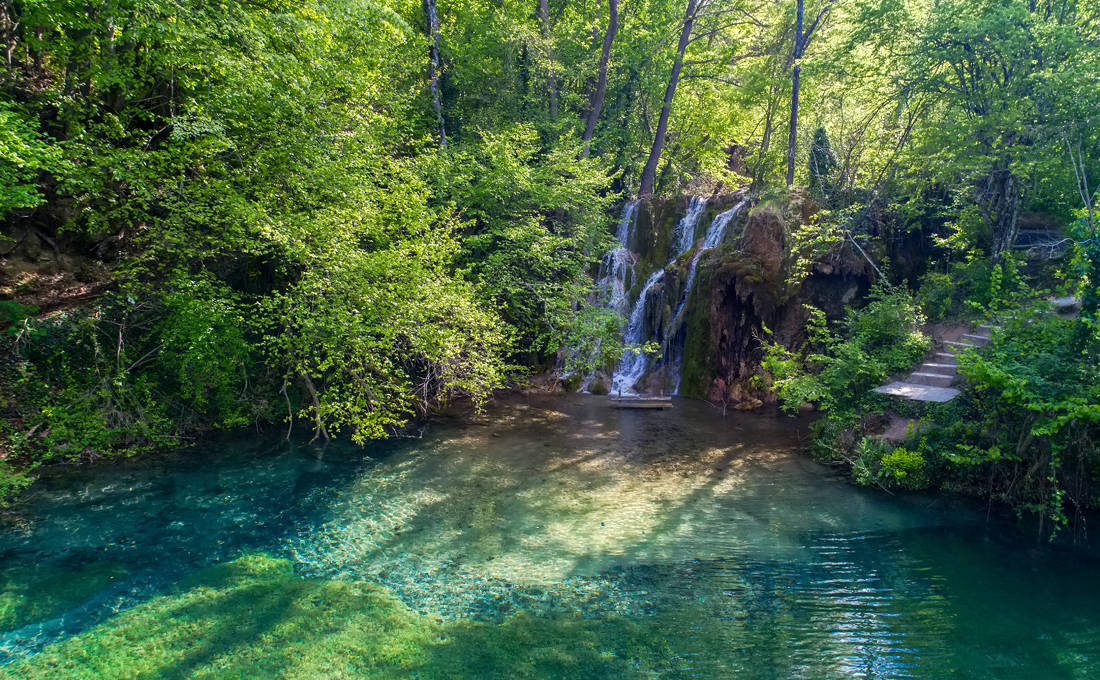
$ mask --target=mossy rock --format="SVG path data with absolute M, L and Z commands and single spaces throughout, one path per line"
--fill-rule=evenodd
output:
M 579 390 L 583 381 L 583 375 L 579 372 L 574 372 L 574 373 L 562 379 L 562 388 L 567 392 L 575 392 Z

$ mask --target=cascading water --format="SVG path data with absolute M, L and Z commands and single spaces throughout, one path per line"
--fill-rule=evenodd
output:
M 748 199 L 743 199 L 730 209 L 716 216 L 712 223 L 708 228 L 702 245 L 693 257 L 689 266 L 683 294 L 670 323 L 670 329 L 678 329 L 682 324 L 682 315 L 693 287 L 697 265 L 703 253 L 719 245 L 724 238 L 729 225 L 748 203 Z M 678 394 L 680 385 L 683 356 L 683 337 L 676 348 L 669 348 L 668 355 L 669 376 L 674 384 L 673 394 Z
M 639 350 L 646 340 L 645 311 L 649 293 L 653 286 L 663 279 L 664 267 L 650 276 L 640 293 L 631 312 L 623 337 L 625 349 L 619 365 L 612 378 L 612 393 L 634 394 L 634 386 L 648 368 L 648 357 Z M 672 252 L 666 267 L 671 265 L 678 257 L 691 248 L 695 241 L 695 231 L 707 205 L 707 197 L 691 197 L 685 216 L 678 223 L 674 237 Z
M 639 200 L 635 199 L 624 204 L 616 232 L 616 237 L 620 245 L 606 254 L 601 263 L 597 288 L 608 296 L 607 308 L 626 314 L 628 279 L 633 277 L 634 257 L 629 248 L 636 219 Z M 581 392 L 589 392 L 595 373 L 589 372 L 585 377 L 580 387 Z M 596 345 L 593 349 L 592 359 L 599 355 L 601 344 L 597 339 Z
M 695 242 L 695 230 L 707 206 L 707 197 L 691 197 L 686 215 L 679 222 L 675 236 L 675 251 L 672 256 L 674 259 L 691 249 Z
M 628 276 L 633 274 L 634 257 L 629 248 L 636 217 L 639 200 L 633 200 L 626 203 L 621 214 L 616 234 L 620 246 L 612 250 L 605 256 L 601 268 L 601 277 L 598 283 L 599 288 L 608 292 L 609 307 L 623 313 L 625 308 Z
M 612 394 L 634 394 L 633 390 L 634 386 L 644 373 L 648 362 L 645 354 L 639 350 L 645 342 L 645 309 L 649 293 L 653 286 L 663 278 L 665 270 L 661 269 L 653 273 L 646 282 L 631 313 L 629 321 L 624 333 L 624 341 L 625 349 L 618 368 L 612 377 Z
M 634 266 L 636 258 L 630 247 L 633 243 L 639 201 L 631 201 L 624 205 L 616 234 L 620 246 L 607 254 L 603 260 L 597 285 L 606 294 L 608 307 L 628 316 L 628 322 L 623 334 L 624 352 L 612 377 L 610 389 L 613 394 L 636 394 L 635 387 L 650 366 L 650 358 L 639 350 L 649 340 L 646 313 L 646 307 L 654 287 L 664 279 L 665 271 L 696 245 L 695 233 L 707 207 L 707 197 L 691 197 L 687 211 L 677 225 L 670 246 L 669 260 L 664 267 L 651 274 L 642 287 L 632 308 L 629 304 L 628 294 L 634 284 Z M 728 226 L 747 204 L 748 200 L 742 200 L 732 208 L 716 216 L 708 228 L 690 264 L 684 293 L 669 328 L 676 330 L 694 281 L 696 267 L 702 253 L 715 247 L 722 242 Z M 678 392 L 682 345 L 678 351 L 667 353 L 665 362 Z M 587 392 L 595 376 L 588 375 L 580 388 Z M 668 336 L 651 339 L 664 342 L 672 337 Z
M 673 317 L 674 321 L 678 318 L 687 302 L 693 285 L 698 262 L 703 253 L 715 247 L 721 243 L 729 224 L 740 212 L 748 202 L 747 199 L 743 199 L 732 208 L 716 216 L 712 223 L 708 228 L 702 246 L 693 257 L 690 264 L 683 294 L 681 301 Z

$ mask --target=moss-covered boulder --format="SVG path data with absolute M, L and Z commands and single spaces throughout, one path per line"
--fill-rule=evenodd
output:
M 866 264 L 843 249 L 814 264 L 806 277 L 793 277 L 796 256 L 791 245 L 791 231 L 813 220 L 817 209 L 806 193 L 798 191 L 761 197 L 748 214 L 739 233 L 730 232 L 725 243 L 700 257 L 693 288 L 684 310 L 683 353 L 680 394 L 751 409 L 774 401 L 760 374 L 761 340 L 770 329 L 776 340 L 788 346 L 796 346 L 804 340 L 807 304 L 824 309 L 829 316 L 840 316 L 845 306 L 868 289 L 871 274 Z

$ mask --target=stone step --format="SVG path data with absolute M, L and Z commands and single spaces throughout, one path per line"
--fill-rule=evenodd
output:
M 957 389 L 946 387 L 941 387 L 897 381 L 886 385 L 874 388 L 874 392 L 888 395 L 901 397 L 917 401 L 943 403 L 951 400 L 961 392 Z
M 1065 297 L 1051 298 L 1050 301 L 1056 312 L 1065 313 L 1063 312 L 1074 311 L 1080 308 L 1082 303 L 1081 299 L 1075 296 L 1067 296 Z
M 928 385 L 942 387 L 950 387 L 956 380 L 956 375 L 945 375 L 933 373 L 915 372 L 910 374 L 906 381 L 910 383 Z
M 990 335 L 995 329 L 999 329 L 1002 327 L 999 325 L 983 324 L 978 326 L 977 327 L 977 332 L 982 335 Z
M 939 363 L 926 361 L 917 368 L 915 372 L 926 373 L 932 373 L 953 376 L 957 374 L 957 365 L 954 363 Z
M 968 342 L 956 341 L 944 341 L 943 344 L 948 351 L 953 352 L 957 352 L 976 347 L 976 346 Z
M 934 361 L 941 364 L 956 365 L 957 363 L 956 357 L 953 353 L 945 352 L 935 352 L 933 356 Z
M 964 334 L 960 336 L 960 341 L 967 342 L 975 346 L 983 347 L 989 344 L 991 340 L 989 336 L 974 334 Z

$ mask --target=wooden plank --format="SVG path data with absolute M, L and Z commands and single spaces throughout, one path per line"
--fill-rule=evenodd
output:
M 674 407 L 671 401 L 650 401 L 648 400 L 638 401 L 617 400 L 612 402 L 613 408 L 628 409 L 666 409 Z
M 662 409 L 673 407 L 671 397 L 665 396 L 611 396 L 612 407 L 619 408 L 652 409 Z

